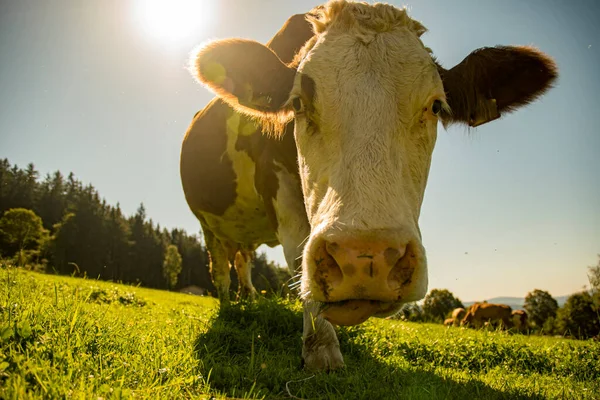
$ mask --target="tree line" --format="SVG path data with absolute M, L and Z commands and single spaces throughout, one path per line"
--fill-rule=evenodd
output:
M 558 335 L 571 338 L 582 339 L 594 338 L 600 341 L 600 254 L 597 265 L 588 267 L 588 275 L 590 287 L 582 290 L 569 296 L 563 306 L 559 306 L 555 298 L 547 291 L 536 289 L 526 295 L 523 306 L 528 316 L 528 322 L 526 332 L 535 334 L 548 335 Z M 460 299 L 447 289 L 432 289 L 421 302 L 415 302 L 404 305 L 397 316 L 397 318 L 408 321 L 441 323 L 451 316 L 454 309 L 459 308 L 466 308 Z
M 8 159 L 1 159 L 0 167 L 0 257 L 22 266 L 27 265 L 44 272 L 82 276 L 155 288 L 176 290 L 194 285 L 216 294 L 208 268 L 208 255 L 199 235 L 190 235 L 182 229 L 165 229 L 148 217 L 142 203 L 133 216 L 125 216 L 118 203 L 114 206 L 107 203 L 91 184 L 85 185 L 71 173 L 65 177 L 59 170 L 41 179 L 34 165 L 30 163 L 24 170 L 10 163 Z M 254 256 L 252 276 L 257 290 L 273 293 L 287 290 L 286 282 L 290 277 L 288 272 L 266 258 L 266 254 L 262 253 Z M 232 267 L 231 276 L 233 289 L 237 288 L 237 275 Z
M 81 276 L 154 288 L 177 290 L 194 285 L 216 295 L 208 269 L 208 255 L 199 235 L 190 235 L 181 229 L 168 230 L 155 223 L 148 216 L 142 203 L 133 216 L 125 216 L 118 205 L 108 205 L 92 185 L 83 185 L 71 172 L 66 178 L 59 170 L 40 179 L 33 163 L 21 170 L 17 165 L 12 166 L 6 158 L 0 161 L 0 259 L 8 259 L 19 266 L 30 266 L 42 272 Z M 571 295 L 561 308 L 548 292 L 536 289 L 526 295 L 524 307 L 530 318 L 530 332 L 585 338 L 600 336 L 600 255 L 598 265 L 589 268 L 590 289 Z M 443 322 L 455 308 L 464 307 L 462 302 L 446 289 L 432 289 L 422 302 L 406 304 L 396 317 L 405 320 L 423 322 Z M 268 293 L 289 294 L 288 284 L 291 277 L 287 269 L 281 268 L 262 254 L 254 254 L 252 277 L 256 289 Z M 231 273 L 232 289 L 238 288 L 237 275 L 232 267 Z

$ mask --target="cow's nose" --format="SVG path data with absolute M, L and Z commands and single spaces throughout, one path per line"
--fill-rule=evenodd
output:
M 341 240 L 324 241 L 315 250 L 315 271 L 314 278 L 322 291 L 323 298 L 318 300 L 329 302 L 334 302 L 348 300 L 374 300 L 386 302 L 399 300 L 402 287 L 410 283 L 415 266 L 411 259 L 415 257 L 410 245 L 396 243 L 389 241 L 379 241 Z

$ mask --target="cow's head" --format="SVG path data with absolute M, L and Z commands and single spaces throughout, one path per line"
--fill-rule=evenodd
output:
M 326 303 L 325 317 L 339 324 L 357 324 L 373 315 L 381 317 L 397 310 L 400 304 L 422 298 L 427 291 L 427 265 L 418 222 L 439 120 L 445 124 L 457 122 L 476 127 L 531 101 L 548 89 L 557 75 L 554 62 L 541 52 L 529 47 L 500 47 L 477 49 L 455 68 L 444 70 L 435 60 L 419 38 L 427 30 L 401 10 L 388 5 L 336 1 L 328 3 L 315 17 L 308 17 L 315 32 L 291 64 L 286 65 L 267 47 L 250 40 L 223 40 L 210 43 L 195 52 L 192 68 L 196 77 L 237 110 L 256 117 L 276 132 L 293 119 L 304 199 L 311 230 L 303 255 L 302 295 L 306 298 Z

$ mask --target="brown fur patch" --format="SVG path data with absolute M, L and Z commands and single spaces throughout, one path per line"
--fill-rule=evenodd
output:
M 473 127 L 498 118 L 501 114 L 510 112 L 533 101 L 550 89 L 558 76 L 558 70 L 554 61 L 547 55 L 532 47 L 508 46 L 499 46 L 482 48 L 474 51 L 459 64 L 447 71 L 438 64 L 438 71 L 442 79 L 451 111 L 442 115 L 445 124 L 456 122 L 466 123 Z
M 185 197 L 193 212 L 204 211 L 217 215 L 221 215 L 234 203 L 236 196 L 236 190 L 235 175 L 231 161 L 225 152 L 227 143 L 226 128 L 226 121 L 233 111 L 229 106 L 219 99 L 213 99 L 206 108 L 197 114 L 187 131 L 183 142 L 180 161 L 180 171 Z
M 261 122 L 265 129 L 272 132 L 276 135 L 280 134 L 293 115 L 290 107 L 286 104 L 294 82 L 296 70 L 285 65 L 272 50 L 257 42 L 243 39 L 227 39 L 212 42 L 199 50 L 193 60 L 191 67 L 194 76 L 235 109 Z
M 291 62 L 296 54 L 309 39 L 313 36 L 312 25 L 308 22 L 306 14 L 296 14 L 288 19 L 277 33 L 266 45 L 274 51 L 282 61 L 287 64 Z

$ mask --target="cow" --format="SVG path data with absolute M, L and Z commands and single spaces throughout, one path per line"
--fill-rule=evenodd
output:
M 460 326 L 460 321 L 463 319 L 466 314 L 466 310 L 462 307 L 458 307 L 453 310 L 452 314 L 450 319 L 452 320 L 452 325 L 456 326 Z M 446 323 L 447 319 L 444 323 Z
M 239 296 L 253 298 L 256 293 L 251 280 L 250 258 L 257 247 L 263 243 L 272 247 L 285 242 L 284 249 L 288 265 L 293 271 L 299 266 L 298 251 L 289 244 L 299 244 L 305 237 L 308 224 L 305 213 L 297 211 L 303 207 L 292 126 L 287 127 L 288 133 L 281 138 L 275 138 L 263 133 L 254 121 L 217 97 L 195 115 L 183 141 L 180 160 L 180 173 L 184 192 L 188 205 L 200 222 L 209 256 L 211 276 L 222 304 L 229 302 L 230 264 L 234 265 L 238 276 Z M 279 31 L 265 46 L 273 50 L 282 62 L 289 63 L 305 42 L 314 35 L 311 26 L 306 18 L 312 13 L 291 16 Z
M 470 308 L 462 320 L 460 325 L 466 325 L 478 328 L 499 322 L 503 324 L 504 327 L 509 328 L 512 326 L 512 310 L 510 306 L 502 304 L 484 303 L 475 303 Z
M 455 321 L 457 321 L 453 318 L 448 318 L 444 320 L 443 325 L 448 327 L 451 326 L 455 325 Z
M 520 309 L 518 310 L 513 310 L 512 313 L 512 323 L 515 328 L 520 331 L 527 329 L 527 325 L 528 317 L 526 311 Z
M 189 68 L 196 80 L 218 96 L 193 118 L 185 136 L 181 154 L 181 178 L 188 206 L 200 221 L 210 259 L 210 270 L 222 303 L 229 301 L 229 269 L 232 262 L 240 278 L 240 294 L 251 297 L 254 293 L 247 259 L 259 244 L 282 245 L 286 261 L 292 273 L 300 273 L 300 293 L 304 306 L 302 359 L 307 369 L 330 370 L 345 365 L 333 325 L 357 325 L 372 317 L 383 317 L 396 313 L 403 303 L 419 300 L 426 294 L 428 283 L 427 262 L 418 222 L 439 122 L 446 126 L 455 123 L 475 128 L 537 99 L 552 86 L 559 72 L 552 58 L 532 47 L 500 46 L 477 49 L 452 69 L 444 68 L 420 39 L 427 29 L 404 10 L 389 5 L 333 0 L 302 16 L 293 16 L 266 46 L 248 39 L 222 39 L 201 46 L 192 52 Z

